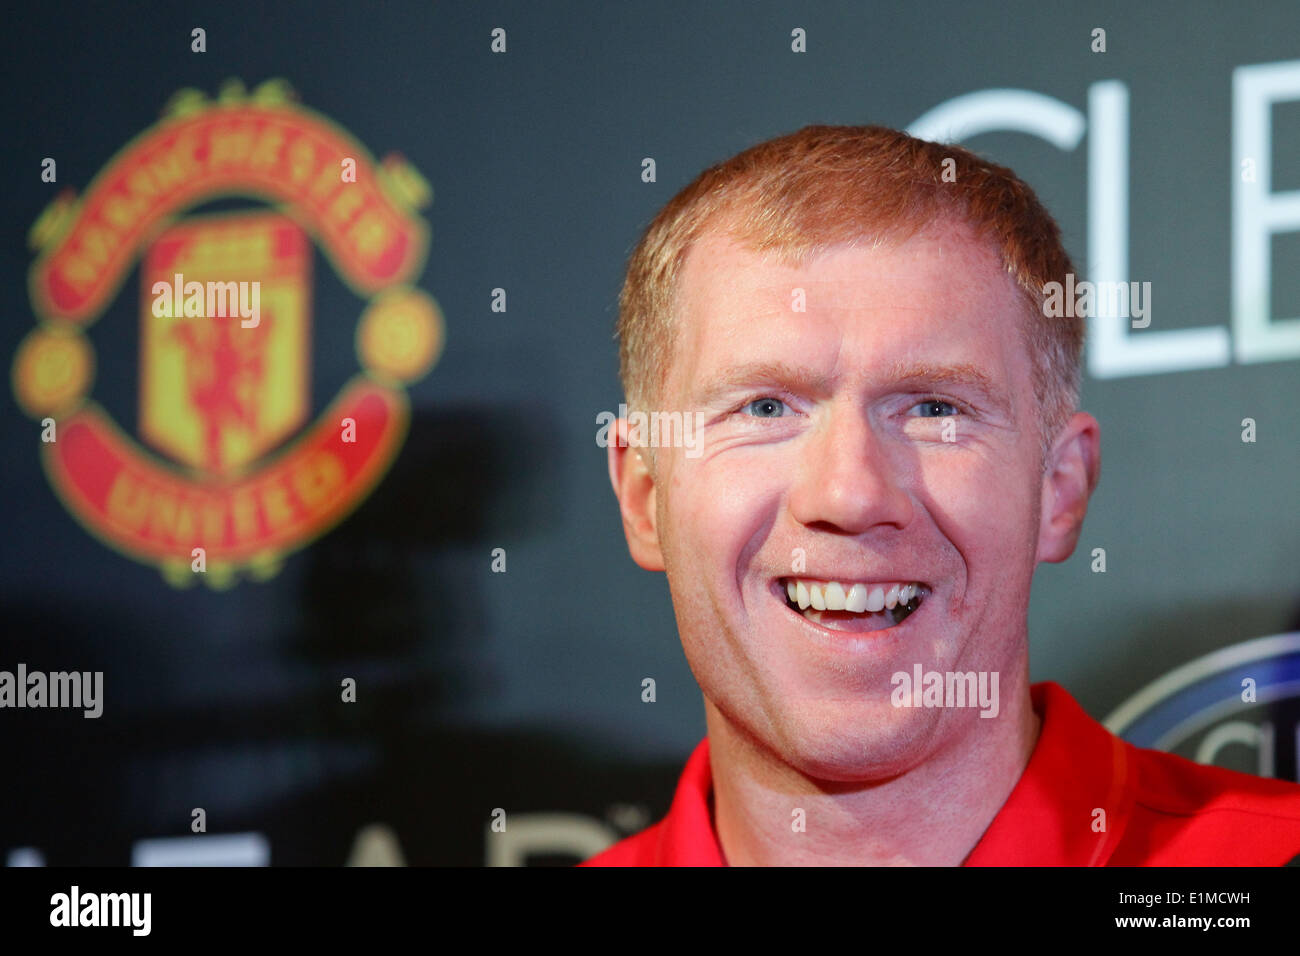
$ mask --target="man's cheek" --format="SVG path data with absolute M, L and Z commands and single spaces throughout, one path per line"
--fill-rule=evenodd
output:
M 948 469 L 932 475 L 926 484 L 934 516 L 942 531 L 962 553 L 968 556 L 981 555 L 1014 554 L 1023 550 L 1025 535 L 1036 519 L 1033 497 L 1020 475 L 986 468 Z
M 687 477 L 678 489 L 682 520 L 690 524 L 692 537 L 714 539 L 717 535 L 743 533 L 759 518 L 765 505 L 773 496 L 765 486 L 767 479 L 762 471 L 714 467 Z

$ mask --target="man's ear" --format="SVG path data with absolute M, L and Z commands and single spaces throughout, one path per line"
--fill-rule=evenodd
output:
M 645 456 L 650 454 L 649 450 L 628 447 L 628 420 L 620 417 L 615 424 L 615 433 L 608 445 L 608 465 L 611 482 L 619 502 L 625 535 L 631 556 L 638 565 L 646 570 L 661 571 L 665 570 L 656 527 L 656 482 Z
M 1043 477 L 1037 561 L 1058 562 L 1066 560 L 1075 550 L 1091 495 L 1100 478 L 1100 427 L 1094 417 L 1084 412 L 1074 414 L 1059 434 L 1051 450 Z

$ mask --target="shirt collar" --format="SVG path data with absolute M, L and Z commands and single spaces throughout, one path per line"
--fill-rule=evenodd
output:
M 1089 716 L 1067 691 L 1051 681 L 1031 686 L 1031 702 L 1042 720 L 1041 733 L 1026 767 L 1011 794 L 963 865 L 980 866 L 1104 865 L 1117 846 L 1133 808 L 1136 780 L 1126 744 Z
M 1040 734 L 1026 767 L 1006 802 L 962 865 L 971 866 L 1104 865 L 1118 843 L 1134 803 L 1134 779 L 1126 745 L 1087 714 L 1067 691 L 1051 681 L 1031 686 L 1031 703 L 1042 722 Z M 724 866 L 725 862 L 712 820 L 712 784 L 707 737 L 691 752 L 655 846 L 655 864 L 675 866 Z
M 680 779 L 668 814 L 660 831 L 655 862 L 659 866 L 726 866 L 713 824 L 712 805 L 712 786 L 708 737 L 695 746 Z

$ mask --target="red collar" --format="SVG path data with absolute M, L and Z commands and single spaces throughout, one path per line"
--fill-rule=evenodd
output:
M 1042 720 L 1041 733 L 1025 769 L 1008 799 L 963 865 L 1103 865 L 1117 846 L 1132 813 L 1136 782 L 1127 745 L 1090 717 L 1063 687 L 1049 681 L 1031 686 L 1032 707 Z M 710 803 L 712 786 L 707 737 L 693 751 L 681 777 L 668 815 L 661 824 L 644 834 L 654 864 L 676 866 L 724 866 L 722 852 L 712 825 Z M 1095 814 L 1104 808 L 1105 818 Z

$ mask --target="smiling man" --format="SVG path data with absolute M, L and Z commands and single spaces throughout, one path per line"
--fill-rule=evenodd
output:
M 1100 469 L 1098 422 L 1078 409 L 1083 318 L 1045 316 L 1042 288 L 1074 271 L 1054 221 L 1015 174 L 957 147 L 928 143 L 885 128 L 820 126 L 758 145 L 707 171 L 672 200 L 652 223 L 630 261 L 620 309 L 622 375 L 629 408 L 695 417 L 696 452 L 631 434 L 623 418 L 608 463 L 631 555 L 643 569 L 666 572 L 685 655 L 703 693 L 708 735 L 689 759 L 667 818 L 587 862 L 598 865 L 1283 863 L 1300 853 L 1300 787 L 1208 767 L 1125 744 L 1094 722 L 1059 685 L 1029 683 L 1027 613 L 1036 565 L 1065 560 L 1073 553 Z

